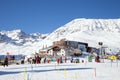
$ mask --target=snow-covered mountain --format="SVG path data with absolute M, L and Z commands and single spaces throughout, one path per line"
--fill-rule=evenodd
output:
M 94 47 L 99 47 L 98 42 L 103 42 L 103 44 L 106 48 L 107 47 L 115 49 L 120 49 L 120 19 L 91 19 L 79 18 L 81 19 L 76 19 L 62 26 L 54 31 L 50 34 L 49 35 L 47 34 L 33 33 L 35 34 L 27 34 L 24 32 L 20 30 L 6 31 L 0 31 L 0 54 L 6 54 L 4 53 L 8 51 L 12 54 L 30 54 L 34 52 L 39 50 L 41 48 L 46 45 L 48 46 L 52 45 L 52 42 L 58 40 L 63 39 L 76 41 L 85 42 L 89 44 L 89 46 Z
M 33 43 L 39 41 L 43 40 L 47 35 L 48 34 L 44 35 L 46 34 L 35 33 L 31 34 L 27 34 L 21 30 L 14 30 L 10 31 L 0 31 L 0 39 L 1 41 L 0 42 L 7 42 L 12 44 L 15 43 L 13 44 L 23 45 L 29 42 Z
M 119 48 L 120 48 L 119 43 L 120 45 L 120 19 L 89 19 L 79 18 L 81 19 L 77 19 L 73 20 L 70 22 L 59 28 L 49 35 L 46 39 L 47 40 L 51 40 L 51 41 L 55 40 L 59 40 L 65 38 L 67 40 L 71 40 L 76 41 L 85 42 L 89 43 L 89 46 L 94 47 L 98 47 L 98 42 L 103 42 L 104 46 L 108 47 Z
M 47 38 L 45 37 L 49 34 L 32 33 L 34 34 L 27 34 L 21 30 L 19 28 L 18 30 L 6 31 L 0 31 L 0 54 L 6 54 L 6 52 L 8 52 L 12 54 L 30 54 L 34 51 L 35 53 L 35 51 L 38 47 L 39 45 L 40 47 L 39 42 L 40 42 L 45 38 Z

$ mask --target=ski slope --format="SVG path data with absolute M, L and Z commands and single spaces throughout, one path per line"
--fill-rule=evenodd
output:
M 8 67 L 4 67 L 0 66 L 0 80 L 119 80 L 120 68 L 120 62 L 117 63 L 116 61 L 112 63 L 110 62 L 112 61 L 108 61 L 104 63 L 96 63 L 94 62 L 90 63 L 86 61 L 84 62 L 86 63 L 63 63 L 58 65 L 56 62 L 53 62 L 49 64 L 48 63 L 44 64 L 31 64 L 15 65 L 9 65 Z

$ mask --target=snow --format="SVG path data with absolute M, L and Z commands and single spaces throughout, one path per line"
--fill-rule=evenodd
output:
M 111 65 L 111 61 L 107 61 L 103 63 L 88 62 L 82 63 L 63 63 L 58 65 L 56 62 L 54 62 L 47 64 L 49 63 L 43 64 L 26 64 L 18 65 L 12 64 L 14 65 L 9 65 L 8 67 L 4 67 L 0 66 L 0 80 L 114 80 L 112 79 L 117 80 L 119 80 L 120 68 L 120 61 L 117 65 L 117 63 L 115 60 Z
M 77 18 L 79 19 L 75 19 L 64 25 L 60 27 L 51 33 L 47 34 L 34 33 L 32 34 L 27 34 L 23 31 L 18 29 L 19 30 L 5 31 L 0 31 L 0 55 L 3 55 L 7 53 L 5 52 L 9 52 L 11 55 L 16 54 L 20 54 L 29 55 L 29 54 L 37 52 L 45 46 L 47 45 L 48 47 L 52 45 L 53 42 L 57 40 L 57 41 L 63 39 L 76 41 L 88 43 L 89 47 L 94 47 L 98 48 L 99 47 L 98 42 L 103 42 L 103 46 L 107 47 L 113 51 L 120 50 L 120 45 L 119 47 L 120 41 L 120 19 L 93 19 Z
M 62 26 L 51 33 L 49 34 L 41 34 L 39 33 L 27 34 L 21 30 L 4 31 L 0 31 L 0 55 L 6 55 L 6 52 L 9 52 L 11 56 L 12 55 L 20 55 L 18 54 L 28 55 L 28 56 L 34 53 L 39 51 L 39 49 L 41 49 L 46 46 L 48 47 L 52 45 L 53 41 L 59 40 L 62 39 L 76 41 L 88 43 L 88 46 L 93 47 L 99 48 L 98 42 L 103 42 L 103 46 L 108 47 L 108 49 L 112 49 L 110 53 L 114 53 L 119 51 L 120 49 L 120 45 L 119 47 L 120 41 L 120 19 L 91 19 L 79 18 L 81 19 L 76 19 Z M 114 61 L 112 64 L 110 60 L 105 60 L 104 63 L 95 63 L 94 60 L 91 64 L 89 61 L 88 63 L 86 58 L 81 58 L 81 60 L 85 60 L 85 63 L 69 63 L 71 62 L 65 63 L 59 64 L 59 65 L 55 62 L 53 62 L 49 64 L 48 63 L 44 64 L 24 64 L 18 65 L 14 64 L 10 65 L 7 67 L 0 66 L 0 80 L 114 80 L 119 80 L 120 68 L 120 61 Z

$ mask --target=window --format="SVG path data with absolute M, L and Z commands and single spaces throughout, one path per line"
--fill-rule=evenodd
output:
M 79 49 L 82 51 L 86 51 L 86 46 L 82 44 L 79 44 L 78 46 L 78 50 Z

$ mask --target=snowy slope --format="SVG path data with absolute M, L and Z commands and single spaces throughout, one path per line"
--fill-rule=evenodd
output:
M 16 65 L 9 65 L 8 67 L 4 67 L 0 66 L 1 67 L 0 70 L 0 80 L 119 80 L 120 68 L 120 64 L 115 62 L 111 64 L 110 62 L 102 63 L 90 63 L 86 62 L 88 63 L 77 63 L 79 64 L 71 63 L 65 63 L 57 65 L 56 63 L 46 64 L 32 64 Z
M 120 45 L 120 40 L 119 42 L 120 36 L 120 19 L 86 19 L 82 18 L 84 19 L 76 19 L 59 28 L 49 35 L 46 39 L 49 40 L 59 40 L 63 38 L 65 38 L 67 40 L 71 40 L 85 42 L 89 43 L 89 46 L 96 47 L 98 46 L 98 42 L 103 42 L 104 45 L 108 47 L 111 47 L 120 48 L 119 43 Z
M 119 43 L 120 45 L 120 19 L 91 19 L 79 18 L 81 19 L 76 19 L 62 26 L 54 31 L 50 34 L 41 34 L 39 33 L 27 34 L 21 30 L 5 31 L 0 31 L 0 54 L 5 54 L 6 52 L 10 52 L 12 54 L 29 54 L 33 53 L 37 51 L 44 46 L 48 46 L 52 45 L 52 42 L 58 40 L 62 39 L 78 41 L 82 42 L 86 42 L 92 47 L 99 47 L 98 42 L 103 42 L 103 45 L 110 48 L 115 50 L 120 48 Z

